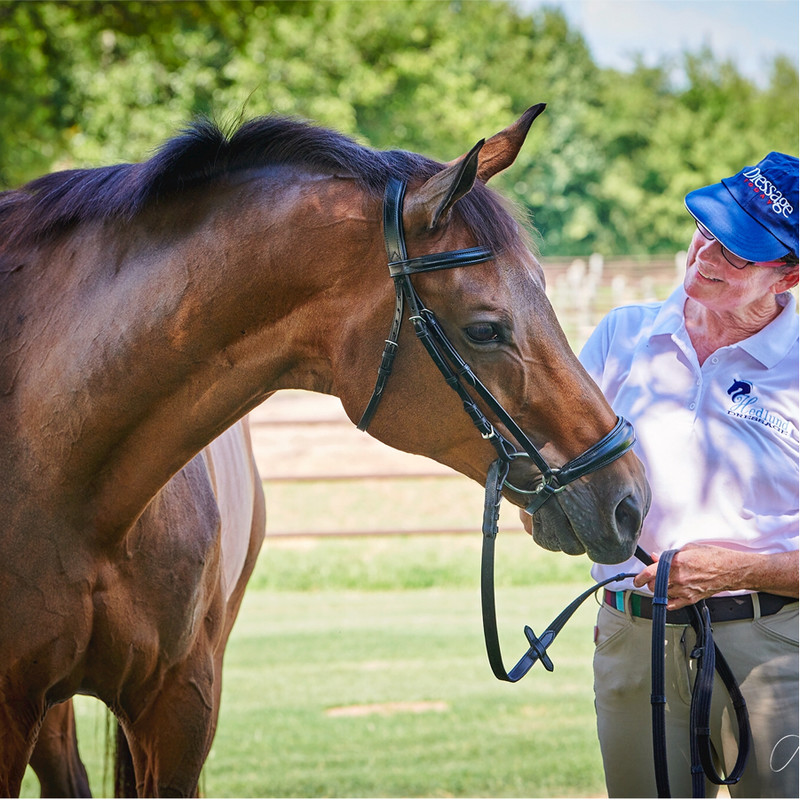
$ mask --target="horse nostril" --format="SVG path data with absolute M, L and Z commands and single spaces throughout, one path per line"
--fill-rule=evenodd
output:
M 618 505 L 615 510 L 615 519 L 619 533 L 635 538 L 639 531 L 642 521 L 642 514 L 639 506 L 632 495 L 627 495 Z

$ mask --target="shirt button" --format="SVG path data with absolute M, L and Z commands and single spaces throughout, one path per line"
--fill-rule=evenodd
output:
M 694 402 L 689 404 L 689 408 L 690 410 L 694 410 L 696 408 L 696 404 Z
M 713 356 L 711 360 L 713 364 L 717 364 L 719 362 L 719 358 L 717 356 Z

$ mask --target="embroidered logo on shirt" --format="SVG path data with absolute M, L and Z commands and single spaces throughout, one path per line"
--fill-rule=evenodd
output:
M 753 384 L 747 381 L 735 379 L 727 392 L 733 402 L 727 413 L 730 416 L 741 418 L 756 422 L 785 435 L 790 434 L 790 424 L 778 414 L 770 411 L 760 404 L 758 396 L 752 394 Z
M 727 392 L 731 397 L 731 399 L 735 401 L 743 395 L 747 395 L 751 393 L 753 387 L 751 383 L 736 379 L 727 391 Z

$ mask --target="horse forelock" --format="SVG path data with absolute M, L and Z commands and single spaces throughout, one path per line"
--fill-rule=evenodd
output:
M 415 153 L 398 150 L 380 151 L 367 148 L 345 135 L 292 118 L 269 116 L 249 120 L 229 134 L 209 119 L 200 119 L 166 142 L 147 162 L 56 172 L 37 178 L 19 189 L 0 193 L 0 239 L 22 245 L 41 241 L 89 221 L 118 218 L 129 220 L 147 208 L 190 187 L 209 184 L 231 172 L 270 166 L 296 166 L 352 177 L 368 192 L 380 196 L 391 176 L 407 180 L 426 179 L 442 168 L 442 164 Z M 520 227 L 502 200 L 480 183 L 454 207 L 457 214 L 479 243 L 499 252 L 513 250 L 520 245 Z

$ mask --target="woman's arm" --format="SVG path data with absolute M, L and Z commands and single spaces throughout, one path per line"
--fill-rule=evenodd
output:
M 766 592 L 797 598 L 798 594 L 798 551 L 773 554 L 753 554 L 711 545 L 694 545 L 690 544 L 680 549 L 673 558 L 669 579 L 667 608 L 673 610 L 686 606 L 723 591 L 749 590 Z M 634 578 L 634 586 L 639 587 L 647 586 L 653 592 L 657 563 L 646 568 Z M 651 555 L 657 561 L 657 555 Z

